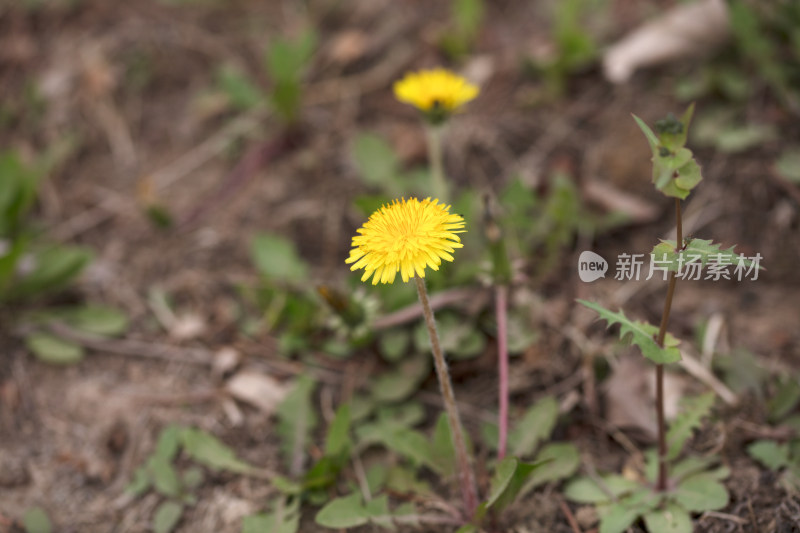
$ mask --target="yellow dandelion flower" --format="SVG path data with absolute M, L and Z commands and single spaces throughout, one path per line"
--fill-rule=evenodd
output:
M 423 70 L 413 73 L 408 73 L 402 80 L 396 81 L 393 88 L 396 97 L 399 101 L 413 105 L 425 113 L 429 118 L 442 120 L 478 95 L 480 89 L 460 76 L 446 69 L 438 68 L 431 70 Z
M 393 283 L 399 271 L 404 282 L 415 276 L 424 278 L 426 266 L 438 271 L 442 259 L 453 262 L 452 251 L 463 246 L 457 234 L 464 232 L 465 222 L 460 215 L 449 213 L 450 206 L 442 204 L 438 200 L 409 198 L 395 201 L 373 213 L 365 224 L 357 230 L 359 234 L 352 239 L 352 249 L 346 263 L 353 263 L 351 270 L 364 268 L 363 281 L 373 277 L 372 284 Z

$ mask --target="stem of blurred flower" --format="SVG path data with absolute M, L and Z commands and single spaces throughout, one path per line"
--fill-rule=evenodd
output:
M 484 195 L 484 230 L 492 260 L 493 271 L 492 275 L 495 286 L 495 307 L 497 327 L 498 359 L 499 420 L 498 459 L 503 459 L 506 453 L 508 433 L 508 411 L 509 399 L 508 366 L 507 331 L 508 288 L 512 278 L 512 269 L 506 249 L 502 229 L 494 213 L 492 201 L 490 195 Z
M 498 451 L 498 459 L 502 460 L 505 456 L 507 444 L 508 424 L 509 389 L 507 337 L 507 303 L 508 289 L 506 285 L 497 285 L 495 294 L 496 298 L 495 302 L 496 310 L 498 353 L 499 395 L 499 428 Z
M 444 173 L 442 143 L 442 137 L 443 127 L 436 125 L 427 125 L 426 129 L 428 145 L 428 152 L 432 186 L 434 197 L 439 199 L 442 203 L 448 203 L 449 199 L 448 187 L 445 178 Z
M 435 367 L 451 432 L 455 450 L 466 519 L 471 519 L 477 507 L 477 492 L 475 480 L 468 453 L 458 410 L 446 361 L 440 343 L 433 313 L 429 301 L 424 279 L 414 276 L 429 335 Z
M 656 487 L 658 491 L 666 491 L 668 487 L 668 477 L 666 459 L 667 452 L 664 407 L 664 371 L 663 364 L 657 364 L 656 369 L 656 401 L 658 432 L 658 475 Z M 658 346 L 663 347 L 677 279 L 676 271 L 669 271 L 668 289 L 657 339 Z M 682 227 L 682 217 L 680 199 L 675 197 L 676 225 L 676 251 L 680 252 L 683 246 Z

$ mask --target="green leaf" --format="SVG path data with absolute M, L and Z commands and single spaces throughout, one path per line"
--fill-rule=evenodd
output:
M 386 490 L 394 493 L 415 495 L 423 497 L 429 497 L 435 494 L 429 483 L 416 477 L 416 473 L 413 469 L 396 466 L 388 470 L 385 484 Z
M 683 411 L 672 422 L 666 436 L 667 442 L 667 460 L 672 460 L 678 457 L 688 439 L 692 436 L 693 431 L 700 426 L 701 421 L 709 415 L 713 406 L 715 398 L 714 393 L 710 392 L 690 399 L 685 399 Z
M 379 350 L 384 359 L 389 362 L 395 362 L 402 358 L 407 352 L 411 341 L 411 337 L 409 331 L 405 329 L 394 329 L 382 333 L 378 340 L 379 342 Z
M 551 443 L 543 447 L 535 457 L 535 462 L 542 465 L 534 471 L 523 490 L 525 494 L 531 489 L 548 482 L 564 479 L 574 474 L 580 465 L 580 455 L 576 446 L 570 443 Z
M 727 490 L 724 485 L 719 482 L 713 474 L 707 473 L 701 473 L 689 477 L 680 482 L 673 496 L 674 500 L 686 510 L 691 512 L 714 511 L 724 508 L 728 504 L 729 496 Z
M 637 115 L 632 115 L 635 121 L 641 130 L 645 135 L 650 146 L 653 151 L 655 152 L 660 143 L 658 138 L 649 126 L 641 119 Z
M 624 533 L 641 514 L 639 509 L 627 507 L 620 503 L 616 503 L 609 506 L 605 513 L 601 518 L 600 522 L 599 533 Z
M 146 467 L 155 489 L 161 494 L 168 497 L 177 497 L 181 492 L 181 484 L 175 469 L 169 460 L 157 455 L 153 455 L 148 459 Z
M 146 467 L 139 467 L 134 471 L 133 478 L 130 483 L 126 486 L 125 490 L 135 496 L 140 496 L 146 492 L 150 487 L 151 483 L 150 476 L 148 475 Z
M 609 475 L 598 478 L 603 486 L 593 479 L 589 477 L 579 477 L 567 484 L 564 490 L 564 496 L 568 499 L 578 503 L 593 504 L 611 501 L 614 498 L 618 498 L 623 495 L 642 488 L 638 483 L 618 475 Z
M 299 256 L 293 242 L 283 237 L 269 234 L 258 234 L 252 242 L 251 253 L 256 267 L 261 275 L 270 280 L 298 282 L 307 279 L 308 271 L 308 266 Z
M 558 403 L 554 397 L 548 396 L 541 399 L 528 409 L 520 421 L 514 425 L 508 436 L 508 440 L 512 455 L 523 457 L 533 455 L 540 442 L 548 440 L 555 426 L 558 416 Z
M 177 525 L 180 520 L 183 513 L 183 505 L 172 501 L 165 501 L 157 509 L 153 518 L 153 531 L 156 533 L 170 533 Z
M 46 512 L 41 507 L 33 507 L 26 510 L 23 516 L 22 521 L 26 533 L 52 533 L 52 524 Z
M 352 150 L 352 156 L 360 176 L 366 185 L 375 187 L 393 196 L 399 195 L 403 191 L 398 182 L 399 162 L 391 146 L 376 134 L 362 133 L 357 136 L 354 142 Z
M 381 402 L 396 402 L 406 398 L 418 390 L 420 385 L 430 373 L 430 356 L 417 356 L 406 360 L 396 367 L 389 370 L 375 378 L 371 389 L 372 397 Z
M 462 360 L 476 357 L 484 351 L 486 340 L 485 336 L 476 328 L 475 324 L 465 320 L 454 314 L 444 313 L 437 316 L 437 329 L 439 334 L 441 347 L 449 359 Z M 420 352 L 431 353 L 430 341 L 426 325 L 420 322 L 414 331 L 414 338 L 415 346 Z
M 644 487 L 639 486 L 637 491 L 621 498 L 618 502 L 613 503 L 601 511 L 602 515 L 600 523 L 600 533 L 620 533 L 628 528 L 637 518 L 646 514 L 652 511 L 659 505 L 663 498 L 662 494 L 654 492 Z
M 794 183 L 800 183 L 800 146 L 794 146 L 783 151 L 776 162 L 775 167 L 778 173 L 784 178 Z
M 34 333 L 27 336 L 25 340 L 27 348 L 40 360 L 49 364 L 64 365 L 69 365 L 76 364 L 82 360 L 85 354 L 84 349 L 80 346 L 64 340 L 59 337 L 46 333 Z
M 362 504 L 360 494 L 354 493 L 347 496 L 334 499 L 327 503 L 317 514 L 315 518 L 316 523 L 323 526 L 336 529 L 349 528 L 364 525 L 369 522 L 369 514 Z
M 778 385 L 777 391 L 773 397 L 768 400 L 767 404 L 768 418 L 770 422 L 776 422 L 780 420 L 793 410 L 800 402 L 800 383 L 795 379 L 790 377 L 782 380 Z
M 190 467 L 181 473 L 181 483 L 185 488 L 186 490 L 193 491 L 201 486 L 205 478 L 203 470 L 198 467 Z
M 445 478 L 449 478 L 455 474 L 456 470 L 456 461 L 455 450 L 452 438 L 452 434 L 446 413 L 441 413 L 437 421 L 434 431 L 431 447 L 431 468 Z
M 22 278 L 12 287 L 8 291 L 7 299 L 15 299 L 33 296 L 43 292 L 59 290 L 72 282 L 91 261 L 93 255 L 88 249 L 72 246 L 54 246 L 41 251 L 34 256 L 34 269 Z
M 495 472 L 490 483 L 490 489 L 489 496 L 486 503 L 486 508 L 494 507 L 499 510 L 505 509 L 514 501 L 531 474 L 543 464 L 541 463 L 528 463 L 522 462 L 513 457 L 505 457 L 496 467 Z
M 264 94 L 261 89 L 252 83 L 248 77 L 233 65 L 225 65 L 217 71 L 217 82 L 227 97 L 231 105 L 240 110 L 247 110 L 252 109 L 262 104 L 265 98 Z
M 196 428 L 185 428 L 182 432 L 182 440 L 184 452 L 195 461 L 213 470 L 225 470 L 237 473 L 247 473 L 253 470 L 252 466 L 236 458 L 235 452 L 212 435 Z
M 616 323 L 620 324 L 620 338 L 638 346 L 644 356 L 658 364 L 664 364 L 676 362 L 682 358 L 676 346 L 680 342 L 669 334 L 665 337 L 664 348 L 660 347 L 656 342 L 655 337 L 658 332 L 658 328 L 648 323 L 638 321 L 634 322 L 627 318 L 622 311 L 612 312 L 595 303 L 583 300 L 577 300 L 583 305 L 597 312 L 601 318 L 607 321 L 609 326 Z
M 316 46 L 317 36 L 313 30 L 308 29 L 295 39 L 278 39 L 272 42 L 266 53 L 266 66 L 270 75 L 276 83 L 290 81 L 298 81 L 303 69 L 311 58 Z
M 299 376 L 293 388 L 288 394 L 277 410 L 278 422 L 277 430 L 281 440 L 281 448 L 289 466 L 290 471 L 296 476 L 301 472 L 310 436 L 317 424 L 317 416 L 312 401 L 312 397 L 316 384 L 309 376 Z
M 484 12 L 484 7 L 483 0 L 454 0 L 452 4 L 452 12 L 454 20 L 460 34 L 471 40 L 475 35 L 480 27 Z
M 65 322 L 71 327 L 91 334 L 103 336 L 115 336 L 123 334 L 127 329 L 129 324 L 127 315 L 117 309 L 108 306 L 92 305 L 87 305 L 69 311 L 64 317 Z
M 681 480 L 689 476 L 708 469 L 714 464 L 719 461 L 717 457 L 703 457 L 691 456 L 673 465 L 669 470 L 670 477 L 675 480 Z M 657 472 L 657 454 L 653 453 L 652 460 L 654 466 L 652 479 L 655 480 Z
M 646 514 L 643 516 L 648 531 L 652 533 L 693 533 L 693 528 L 692 521 L 690 516 L 684 509 L 677 505 L 671 504 L 667 504 L 664 509 L 660 509 Z
M 753 443 L 748 446 L 747 451 L 749 455 L 769 469 L 773 471 L 777 471 L 789 465 L 790 464 L 789 449 L 788 443 L 779 444 L 771 440 L 761 440 Z
M 183 429 L 179 426 L 172 424 L 163 429 L 160 434 L 156 446 L 155 455 L 160 457 L 167 461 L 172 461 L 178 453 L 181 442 Z
M 338 408 L 335 416 L 328 429 L 325 445 L 325 454 L 329 456 L 338 456 L 346 453 L 352 446 L 352 442 L 349 435 L 351 418 L 350 415 L 350 409 L 348 404 L 343 404 Z

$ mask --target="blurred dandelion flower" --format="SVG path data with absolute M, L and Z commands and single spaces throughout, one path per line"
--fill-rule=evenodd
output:
M 450 114 L 459 110 L 459 108 L 477 96 L 479 92 L 479 88 L 469 82 L 464 78 L 446 69 L 438 68 L 430 70 L 423 70 L 407 74 L 403 79 L 395 82 L 393 89 L 396 97 L 399 101 L 415 106 L 425 114 L 434 123 L 442 122 Z
M 351 270 L 364 268 L 363 281 L 373 277 L 372 284 L 393 283 L 399 271 L 404 282 L 416 276 L 424 279 L 426 266 L 436 271 L 443 260 L 452 261 L 451 252 L 463 246 L 457 234 L 464 232 L 465 222 L 461 216 L 449 213 L 450 206 L 442 204 L 438 200 L 409 198 L 395 201 L 373 213 L 365 224 L 357 230 L 359 234 L 352 239 L 352 249 L 346 263 L 353 263 Z

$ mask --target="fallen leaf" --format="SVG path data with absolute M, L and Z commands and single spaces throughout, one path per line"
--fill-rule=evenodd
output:
M 603 57 L 603 68 L 606 79 L 614 83 L 622 83 L 627 81 L 638 68 L 658 64 L 685 57 L 695 57 L 699 54 L 713 52 L 730 37 L 730 28 L 728 10 L 724 0 L 706 0 L 699 2 L 679 5 L 658 18 L 641 26 L 608 49 Z
M 266 414 L 271 414 L 283 400 L 288 392 L 288 388 L 280 382 L 266 374 L 245 370 L 235 375 L 228 380 L 224 389 L 233 397 L 257 408 Z

